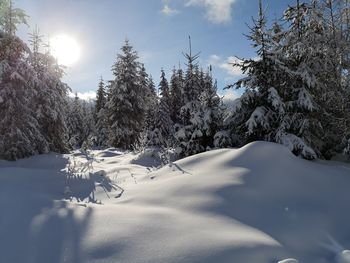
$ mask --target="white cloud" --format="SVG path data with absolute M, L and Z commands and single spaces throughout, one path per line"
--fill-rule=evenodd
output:
M 204 7 L 206 10 L 206 16 L 208 20 L 214 23 L 221 24 L 230 22 L 232 19 L 232 7 L 236 0 L 187 0 L 186 6 L 197 6 Z
M 234 77 L 238 77 L 243 75 L 242 71 L 241 71 L 240 67 L 236 66 L 233 65 L 236 63 L 241 63 L 239 62 L 241 61 L 234 57 L 229 57 L 225 59 L 222 59 L 220 56 L 216 55 L 211 55 L 208 60 L 208 64 L 220 69 L 224 71 L 225 71 L 228 76 L 228 79 L 232 79 Z
M 81 99 L 86 101 L 95 100 L 96 98 L 96 92 L 94 91 L 88 91 L 86 92 L 77 92 L 77 96 Z M 75 97 L 75 93 L 70 92 L 69 94 L 69 98 L 70 97 L 74 98 Z
M 167 16 L 172 16 L 178 14 L 179 12 L 178 10 L 170 7 L 169 4 L 165 3 L 161 11 L 161 13 Z

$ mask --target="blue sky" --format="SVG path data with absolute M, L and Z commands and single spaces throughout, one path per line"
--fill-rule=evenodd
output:
M 200 63 L 204 68 L 209 64 L 213 65 L 214 75 L 218 82 L 220 91 L 227 83 L 233 83 L 239 76 L 239 71 L 231 68 L 227 63 L 232 56 L 247 57 L 254 57 L 255 55 L 250 43 L 243 34 L 248 33 L 247 23 L 251 25 L 251 17 L 256 15 L 258 11 L 258 0 L 58 0 L 14 0 L 17 6 L 24 9 L 30 17 L 29 23 L 31 28 L 20 28 L 19 35 L 24 38 L 28 38 L 28 34 L 36 24 L 43 35 L 54 36 L 60 34 L 66 34 L 76 39 L 81 47 L 81 57 L 79 61 L 67 69 L 67 73 L 64 79 L 75 92 L 88 93 L 97 89 L 98 82 L 101 75 L 108 80 L 112 79 L 111 67 L 115 60 L 118 52 L 126 37 L 130 39 L 131 43 L 139 53 L 140 61 L 145 63 L 147 71 L 158 82 L 161 68 L 165 69 L 169 78 L 171 69 L 185 62 L 181 52 L 188 50 L 188 34 L 192 37 L 193 51 L 201 51 Z M 295 1 L 289 0 L 265 0 L 263 5 L 268 6 L 268 12 L 271 20 L 281 15 L 284 9 Z

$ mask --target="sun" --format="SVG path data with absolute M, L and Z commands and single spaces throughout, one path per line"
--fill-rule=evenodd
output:
M 58 35 L 52 38 L 51 39 L 51 52 L 52 54 L 57 60 L 60 65 L 69 66 L 70 66 L 78 61 L 80 57 L 81 50 L 79 45 L 77 41 L 73 38 L 67 35 L 61 34 L 63 35 Z

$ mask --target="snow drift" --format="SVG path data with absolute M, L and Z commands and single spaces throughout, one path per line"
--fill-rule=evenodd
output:
M 350 213 L 348 208 L 350 177 L 350 167 L 340 163 L 328 162 L 311 162 L 297 158 L 281 145 L 271 143 L 257 142 L 238 149 L 215 150 L 187 158 L 155 171 L 144 162 L 133 162 L 138 157 L 130 153 L 95 152 L 100 161 L 93 164 L 94 173 L 84 176 L 72 176 L 65 171 L 70 155 L 45 155 L 19 161 L 14 163 L 0 161 L 0 262 L 23 263 L 98 262 L 111 263 L 122 262 L 142 263 L 168 262 L 172 263 L 247 262 L 257 263 L 298 262 L 293 259 L 282 261 L 287 258 L 294 258 L 301 262 L 350 262 L 346 248 L 350 249 Z

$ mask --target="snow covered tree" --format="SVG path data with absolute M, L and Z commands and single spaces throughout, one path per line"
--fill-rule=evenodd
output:
M 254 23 L 249 38 L 257 49 L 258 59 L 245 60 L 237 64 L 247 76 L 236 82 L 236 87 L 247 89 L 242 97 L 233 104 L 231 114 L 225 118 L 225 124 L 226 128 L 217 138 L 225 143 L 229 141 L 225 136 L 230 135 L 231 142 L 235 145 L 240 145 L 257 140 L 266 140 L 280 143 L 286 146 L 297 155 L 309 159 L 313 159 L 317 157 L 330 158 L 337 152 L 341 152 L 346 146 L 348 131 L 346 95 L 349 87 L 347 79 L 349 63 L 346 62 L 348 56 L 346 34 L 349 23 L 349 17 L 343 9 L 346 5 L 342 1 L 326 0 L 328 1 L 313 0 L 308 3 L 301 3 L 297 0 L 295 6 L 289 6 L 284 15 L 282 23 L 276 21 L 269 30 L 260 0 L 259 18 Z
M 145 125 L 146 129 L 149 129 L 150 126 L 154 125 L 155 121 L 155 117 L 157 108 L 158 100 L 157 94 L 154 82 L 152 76 L 151 76 L 148 81 L 147 92 L 146 102 L 147 108 Z
M 169 144 L 172 138 L 173 134 L 173 123 L 171 118 L 170 103 L 170 91 L 168 82 L 165 76 L 164 70 L 162 68 L 161 73 L 161 80 L 159 85 L 160 97 L 155 119 L 156 123 L 155 124 L 155 129 L 154 134 L 158 136 L 158 140 L 157 141 L 161 144 L 158 146 L 165 146 Z
M 317 59 L 322 67 L 317 76 L 319 84 L 322 88 L 322 92 L 318 92 L 318 102 L 323 112 L 320 121 L 324 131 L 324 136 L 321 151 L 323 157 L 327 158 L 331 158 L 334 154 L 342 152 L 342 143 L 347 137 L 346 127 L 348 114 L 346 109 L 347 93 L 349 86 L 346 81 L 349 70 L 349 64 L 348 59 L 349 51 L 349 41 L 347 36 L 349 29 L 349 16 L 348 12 L 349 5 L 348 1 L 342 1 L 328 0 L 321 2 L 317 1 L 313 2 L 313 8 L 318 10 L 318 16 L 314 15 L 311 17 L 310 22 L 317 21 L 318 25 L 322 23 L 322 40 L 316 38 L 316 41 L 320 41 L 318 45 L 322 44 L 322 54 Z
M 323 17 L 322 11 L 317 3 L 319 1 L 314 1 L 310 4 L 305 3 L 301 4 L 297 0 L 297 5 L 288 8 L 285 14 L 285 20 L 290 23 L 290 27 L 286 32 L 286 37 L 284 41 L 284 45 L 280 50 L 284 55 L 285 63 L 288 67 L 288 71 L 290 78 L 288 84 L 290 91 L 288 100 L 289 104 L 288 114 L 290 121 L 289 129 L 294 136 L 293 137 L 297 136 L 297 145 L 292 147 L 294 152 L 301 155 L 306 158 L 312 159 L 322 155 L 321 151 L 324 143 L 324 128 L 321 121 L 322 116 L 326 113 L 326 109 L 320 105 L 319 95 L 326 90 L 324 84 L 319 76 L 323 70 L 327 70 L 325 67 L 328 57 L 323 54 L 327 51 L 325 44 L 326 39 L 324 34 Z M 289 137 L 283 137 L 279 139 L 285 144 L 290 142 Z
M 68 86 L 60 80 L 62 79 L 64 73 L 63 69 L 59 66 L 54 58 L 47 52 L 42 54 L 40 50 L 43 46 L 42 39 L 37 28 L 31 35 L 30 41 L 33 51 L 29 58 L 29 62 L 33 67 L 35 74 L 35 82 L 33 86 L 35 90 L 36 94 L 32 102 L 32 106 L 36 108 L 36 119 L 38 120 L 42 133 L 48 142 L 50 151 L 62 153 L 66 153 L 68 151 L 69 147 L 67 140 L 67 129 L 65 120 L 68 92 Z
M 142 144 L 144 146 L 154 146 L 159 147 L 161 144 L 161 138 L 160 131 L 156 128 L 157 122 L 158 102 L 158 98 L 154 82 L 152 77 L 150 77 L 148 82 L 147 103 L 147 109 L 145 121 L 145 130 L 143 135 Z
M 254 25 L 251 29 L 250 39 L 258 49 L 258 59 L 245 60 L 240 64 L 242 71 L 248 75 L 236 83 L 238 88 L 245 87 L 247 92 L 235 103 L 232 112 L 226 121 L 232 132 L 232 140 L 239 144 L 257 140 L 264 140 L 276 142 L 283 144 L 296 154 L 308 159 L 314 159 L 321 154 L 323 130 L 320 120 L 321 113 L 316 94 L 322 90 L 317 80 L 317 75 L 322 65 L 321 61 L 324 41 L 322 37 L 323 31 L 322 24 L 317 20 L 320 16 L 318 7 L 316 8 L 315 1 L 310 5 L 297 1 L 297 5 L 289 7 L 285 13 L 284 19 L 290 26 L 284 31 L 278 23 L 274 23 L 272 30 L 267 29 L 265 17 L 260 0 L 260 8 L 259 19 L 254 21 Z
M 112 81 L 110 89 L 109 99 L 107 103 L 110 124 L 109 139 L 109 144 L 115 147 L 120 147 L 124 149 L 131 149 L 137 145 L 140 141 L 141 132 L 143 131 L 145 118 L 145 100 L 147 92 L 147 88 L 141 85 L 139 70 L 140 70 L 140 64 L 138 61 L 138 56 L 136 50 L 135 52 L 127 39 L 124 45 L 121 49 L 121 54 L 118 54 L 116 63 L 113 66 L 114 81 Z
M 275 123 L 285 111 L 285 106 L 278 92 L 283 90 L 281 83 L 286 79 L 280 72 L 280 63 L 276 57 L 271 51 L 272 42 L 270 33 L 266 27 L 267 23 L 263 8 L 260 0 L 259 11 L 259 17 L 257 20 L 253 19 L 253 27 L 250 28 L 251 32 L 248 38 L 253 44 L 257 51 L 258 58 L 245 60 L 236 64 L 247 76 L 240 80 L 235 85 L 239 88 L 245 88 L 246 90 L 242 97 L 234 103 L 231 114 L 226 119 L 226 125 L 231 134 L 231 141 L 235 144 L 240 146 L 252 141 L 259 140 L 272 140 L 273 135 L 272 132 L 277 124 Z
M 97 116 L 101 109 L 105 108 L 107 100 L 107 95 L 106 93 L 104 81 L 102 77 L 101 77 L 99 82 L 98 87 L 96 99 L 95 108 L 95 116 Z
M 27 63 L 27 58 L 31 53 L 26 44 L 15 35 L 16 26 L 25 20 L 24 12 L 18 9 L 13 9 L 11 1 L 4 1 L 0 7 L 0 11 L 3 15 L 0 24 L 0 121 L 0 159 L 14 160 L 40 153 L 44 153 L 48 151 L 48 145 L 44 137 L 41 133 L 39 124 L 36 119 L 30 103 L 35 95 L 34 89 L 32 87 L 35 81 L 33 68 Z
M 201 106 L 203 114 L 203 129 L 202 127 L 203 135 L 203 146 L 206 148 L 210 148 L 214 146 L 214 139 L 215 135 L 222 126 L 223 116 L 223 111 L 220 98 L 217 93 L 217 83 L 213 81 L 211 73 L 211 66 L 209 72 L 205 73 L 202 80 L 203 82 L 203 89 L 200 98 Z
M 9 35 L 14 35 L 17 30 L 17 26 L 23 24 L 27 25 L 27 21 L 28 17 L 25 12 L 25 11 L 19 8 L 14 8 L 13 5 L 13 1 L 11 0 L 1 0 L 0 3 L 0 27 L 3 32 Z
M 158 102 L 158 98 L 156 89 L 152 76 L 151 76 L 148 81 L 147 92 L 147 101 L 146 106 L 147 104 L 146 122 L 145 123 L 146 127 L 153 124 L 155 119 L 155 114 Z
M 196 61 L 199 57 L 200 54 L 192 55 L 191 40 L 190 38 L 190 53 L 184 54 L 187 60 L 187 68 L 184 80 L 182 99 L 183 105 L 180 112 L 180 122 L 175 127 L 176 151 L 179 156 L 184 157 L 202 152 L 206 149 L 202 144 L 203 133 L 201 129 L 203 126 L 203 114 L 201 110 L 200 97 L 202 88 L 200 78 L 200 71 Z
M 84 123 L 83 130 L 83 143 L 89 141 L 88 143 L 89 145 L 94 144 L 96 144 L 96 136 L 95 138 L 96 132 L 96 125 L 94 116 L 95 110 L 95 105 L 94 101 L 88 101 L 84 100 L 80 103 L 82 104 L 83 114 L 83 125 Z
M 96 142 L 97 146 L 103 147 L 107 147 L 108 145 L 108 113 L 106 105 L 107 101 L 107 95 L 105 89 L 105 85 L 103 80 L 101 76 L 100 83 L 99 81 L 99 87 L 97 93 L 95 108 L 94 116 L 95 120 L 96 132 Z
M 82 145 L 85 139 L 85 131 L 84 114 L 83 107 L 76 93 L 74 100 L 73 100 L 69 103 L 69 107 L 67 116 L 68 138 L 69 144 L 74 148 L 80 148 Z
M 171 94 L 170 98 L 170 102 L 171 118 L 174 123 L 180 123 L 181 119 L 180 118 L 181 108 L 183 105 L 183 88 L 184 84 L 183 73 L 182 69 L 180 67 L 177 71 L 174 67 L 174 69 L 172 73 L 170 84 L 170 94 Z

